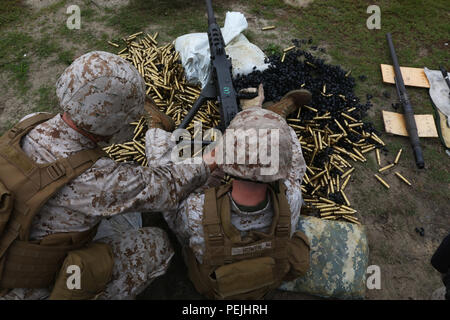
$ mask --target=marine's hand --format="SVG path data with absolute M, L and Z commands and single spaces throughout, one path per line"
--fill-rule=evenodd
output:
M 159 110 L 152 100 L 147 96 L 144 107 L 145 111 L 145 116 L 147 120 L 148 126 L 150 128 L 159 128 L 169 132 L 173 131 L 175 127 L 174 121 L 168 116 Z

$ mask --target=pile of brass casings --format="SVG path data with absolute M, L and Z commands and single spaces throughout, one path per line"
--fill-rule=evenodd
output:
M 189 85 L 186 80 L 183 68 L 179 59 L 179 53 L 176 52 L 173 43 L 163 45 L 158 47 L 157 32 L 152 37 L 150 34 L 144 35 L 141 31 L 122 40 L 126 43 L 126 48 L 119 51 L 119 55 L 133 64 L 144 78 L 146 86 L 146 94 L 151 97 L 160 110 L 173 118 L 177 126 L 179 125 L 199 96 L 202 89 L 198 86 Z M 209 102 L 202 106 L 190 126 L 187 127 L 188 131 L 193 129 L 193 122 L 198 121 L 202 122 L 204 130 L 218 126 L 220 119 L 220 115 L 217 105 L 209 101 Z
M 375 151 L 380 174 L 398 165 L 402 149 L 398 152 L 394 162 L 382 167 L 381 164 L 379 148 L 386 145 L 374 132 L 369 133 L 364 131 L 362 122 L 347 115 L 352 108 L 340 113 L 344 120 L 340 123 L 336 118 L 332 119 L 339 129 L 338 132 L 331 130 L 328 125 L 320 126 L 318 121 L 331 120 L 328 112 L 320 115 L 317 109 L 309 106 L 303 106 L 309 110 L 318 113 L 312 120 L 300 120 L 301 109 L 297 112 L 297 117 L 287 119 L 290 126 L 294 129 L 300 142 L 307 165 L 307 170 L 305 174 L 302 186 L 302 192 L 306 203 L 305 208 L 314 210 L 322 219 L 331 220 L 344 220 L 355 223 L 360 224 L 359 220 L 354 215 L 358 212 L 351 208 L 351 204 L 344 190 L 345 190 L 355 169 L 351 162 L 366 162 L 366 153 Z M 332 149 L 332 153 L 328 155 L 321 168 L 313 165 L 316 156 L 326 148 Z M 398 172 L 394 173 L 401 181 L 410 186 L 412 185 L 405 177 Z M 359 141 L 353 142 L 347 138 L 348 133 L 353 133 L 360 137 Z M 390 186 L 376 173 L 374 177 L 385 187 L 389 190 Z M 345 148 L 336 144 L 342 139 L 345 144 Z
M 175 50 L 172 43 L 158 46 L 157 33 L 151 35 L 140 32 L 122 39 L 126 47 L 119 50 L 118 55 L 133 64 L 145 80 L 146 93 L 162 111 L 171 117 L 178 126 L 184 118 L 201 93 L 201 87 L 188 84 L 184 74 L 184 69 L 179 60 L 179 54 Z M 130 124 L 135 126 L 133 140 L 122 144 L 116 144 L 103 148 L 113 160 L 120 162 L 137 162 L 144 166 L 148 164 L 145 155 L 145 135 L 147 128 L 146 119 L 142 118 L 138 121 Z M 191 123 L 187 128 L 194 139 L 203 132 L 194 132 L 194 122 L 198 121 L 202 123 L 203 130 L 218 127 L 220 120 L 219 108 L 215 102 L 209 101 L 201 107 Z M 115 47 L 120 47 L 116 43 L 108 42 Z
M 342 122 L 332 118 L 329 112 L 322 114 L 315 108 L 311 106 L 302 106 L 317 114 L 310 120 L 301 120 L 300 116 L 302 109 L 299 109 L 296 116 L 287 119 L 288 124 L 294 129 L 301 145 L 307 167 L 302 186 L 302 193 L 306 203 L 305 207 L 314 211 L 323 219 L 332 220 L 344 220 L 359 224 L 358 219 L 354 216 L 357 211 L 351 208 L 351 204 L 344 190 L 347 186 L 355 169 L 351 162 L 367 162 L 365 154 L 374 150 L 377 145 L 384 145 L 383 141 L 374 133 L 365 132 L 362 128 L 363 123 L 347 115 L 353 108 L 341 112 Z M 321 167 L 314 166 L 314 159 L 326 150 L 333 150 L 322 163 Z M 328 124 L 321 126 L 319 121 L 325 121 L 329 123 L 330 119 L 337 125 L 338 131 L 333 131 Z M 359 141 L 354 142 L 347 138 L 348 133 L 356 134 L 360 137 Z M 346 144 L 347 148 L 339 147 L 338 142 L 342 139 Z

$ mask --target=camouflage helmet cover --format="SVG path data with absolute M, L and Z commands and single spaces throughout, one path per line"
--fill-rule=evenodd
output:
M 143 111 L 145 96 L 145 83 L 137 70 L 130 63 L 118 56 L 107 52 L 93 51 L 78 58 L 63 72 L 56 84 L 56 92 L 60 105 L 64 111 L 68 113 L 77 126 L 91 133 L 104 136 L 110 136 L 120 131 L 124 126 L 138 117 Z
M 255 181 L 267 183 L 286 178 L 292 163 L 292 145 L 290 128 L 284 119 L 272 111 L 256 107 L 239 112 L 231 122 L 222 138 L 218 143 L 216 150 L 217 159 L 224 159 L 218 163 L 224 172 L 232 176 Z

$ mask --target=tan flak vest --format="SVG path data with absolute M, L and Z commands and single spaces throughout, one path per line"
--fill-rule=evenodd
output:
M 38 241 L 29 241 L 31 223 L 35 215 L 47 201 L 53 195 L 63 186 L 91 167 L 104 153 L 100 148 L 80 151 L 66 158 L 59 159 L 55 162 L 43 164 L 37 164 L 24 153 L 20 145 L 21 139 L 35 126 L 52 118 L 55 115 L 39 114 L 23 121 L 4 134 L 0 139 L 0 289 L 23 288 L 44 288 L 52 285 L 68 253 L 73 250 L 82 248 L 92 240 L 96 232 L 97 227 L 84 232 L 62 233 L 49 235 Z
M 251 231 L 247 236 L 241 237 L 240 233 L 231 223 L 230 199 L 227 194 L 231 189 L 231 184 L 206 190 L 203 214 L 203 225 L 205 244 L 205 250 L 201 265 L 190 248 L 184 248 L 184 252 L 189 271 L 189 276 L 198 292 L 212 299 L 261 299 L 271 290 L 277 288 L 283 280 L 288 280 L 303 275 L 309 267 L 309 243 L 307 237 L 297 230 L 291 238 L 291 212 L 285 193 L 286 187 L 280 182 L 280 192 L 276 193 L 273 189 L 269 188 L 274 212 L 273 221 L 268 233 Z

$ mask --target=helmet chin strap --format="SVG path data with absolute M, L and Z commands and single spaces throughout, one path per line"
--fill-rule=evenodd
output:
M 109 137 L 102 136 L 93 134 L 86 131 L 78 127 L 77 126 L 72 120 L 70 116 L 67 112 L 64 112 L 62 116 L 63 121 L 70 127 L 74 130 L 86 137 L 90 140 L 96 144 L 101 141 L 106 141 Z
M 269 182 L 262 182 L 254 180 L 246 179 L 241 177 L 231 176 L 233 179 L 238 180 L 255 183 L 258 184 L 267 184 L 272 188 L 275 193 L 279 193 L 280 188 L 279 187 L 279 182 L 280 180 Z

